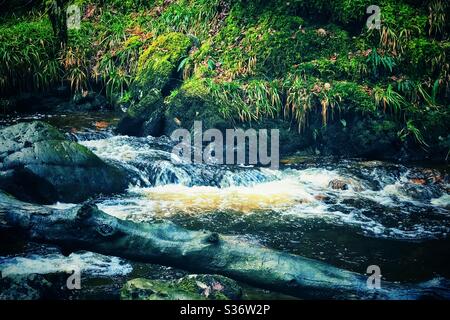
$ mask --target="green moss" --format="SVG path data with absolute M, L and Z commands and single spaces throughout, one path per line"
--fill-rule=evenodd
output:
M 374 123 L 373 127 L 374 131 L 377 135 L 381 135 L 384 133 L 388 132 L 392 132 L 398 128 L 394 121 L 390 120 L 382 120 L 384 121 L 376 122 Z
M 135 80 L 136 84 L 143 90 L 148 90 L 154 88 L 162 90 L 169 82 L 175 72 L 182 57 L 186 55 L 191 45 L 191 39 L 187 36 L 180 33 L 173 32 L 157 37 L 139 58 L 137 73 Z
M 140 36 L 135 35 L 130 37 L 124 42 L 123 47 L 125 49 L 127 49 L 141 46 L 143 44 Z
M 195 120 L 202 120 L 205 128 L 225 128 L 229 127 L 229 123 L 224 118 L 220 111 L 221 105 L 215 103 L 211 96 L 211 88 L 208 80 L 204 79 L 190 79 L 192 80 L 185 81 L 181 87 L 170 95 L 165 101 L 167 105 L 166 117 L 171 120 L 177 119 L 182 127 L 190 128 Z
M 192 276 L 187 276 L 180 279 L 175 282 L 174 286 L 184 291 L 196 293 L 211 300 L 221 300 L 238 299 L 242 296 L 242 291 L 235 281 L 225 277 L 217 275 L 190 275 Z
M 34 150 L 35 157 L 37 162 L 56 165 L 79 165 L 88 167 L 89 166 L 101 166 L 103 163 L 94 153 L 87 148 L 75 142 L 69 141 L 52 140 L 48 141 L 44 141 L 35 143 Z
M 424 33 L 428 18 L 427 17 L 427 11 L 420 7 L 414 7 L 410 4 L 399 1 L 383 1 L 380 6 L 382 16 L 381 17 L 384 25 L 386 25 L 391 28 L 394 28 L 398 30 L 409 30 L 415 35 L 419 35 Z
M 433 57 L 437 57 L 442 54 L 447 50 L 447 53 L 450 52 L 449 48 L 450 48 L 449 44 L 450 42 L 442 43 L 432 39 L 422 38 L 416 38 L 409 41 L 407 45 L 406 60 L 408 64 L 415 65 L 430 65 L 431 60 Z M 428 69 L 421 68 L 421 70 L 417 70 L 419 74 L 423 74 L 431 71 L 431 68 L 426 68 Z
M 128 281 L 121 290 L 121 299 L 124 300 L 204 300 L 204 298 L 199 294 L 184 290 L 175 288 L 173 284 L 162 281 L 138 278 Z
M 370 96 L 366 89 L 361 85 L 354 82 L 339 81 L 331 84 L 330 94 L 338 97 L 341 102 L 340 105 L 344 108 L 348 110 L 353 110 L 365 112 L 375 112 L 376 107 L 374 98 Z
M 170 281 L 156 280 L 152 280 L 140 278 L 129 281 L 125 284 L 121 291 L 121 299 L 126 300 L 217 300 L 239 299 L 242 295 L 242 291 L 235 281 L 222 276 L 214 275 L 191 275 L 179 279 Z
M 136 118 L 148 119 L 153 112 L 158 109 L 163 107 L 163 99 L 160 91 L 156 89 L 151 89 L 140 101 L 134 104 L 128 108 L 127 113 L 129 117 Z
M 10 91 L 51 88 L 56 81 L 65 80 L 76 90 L 103 86 L 110 101 L 121 101 L 131 106 L 127 116 L 147 118 L 152 110 L 163 108 L 161 101 L 151 90 L 159 90 L 167 103 L 166 116 L 188 123 L 196 119 L 205 119 L 211 125 L 232 125 L 244 121 L 251 125 L 275 117 L 285 118 L 290 124 L 291 116 L 302 125 L 310 114 L 320 112 L 323 103 L 331 111 L 338 109 L 369 117 L 376 115 L 390 119 L 388 112 L 395 109 L 395 120 L 401 128 L 410 119 L 421 131 L 446 126 L 441 115 L 445 113 L 450 76 L 448 26 L 440 24 L 448 18 L 447 8 L 437 9 L 433 2 L 426 6 L 416 1 L 381 0 L 378 4 L 381 8 L 382 30 L 366 30 L 366 7 L 372 4 L 369 0 L 305 1 L 262 0 L 248 1 L 193 0 L 153 1 L 129 0 L 104 0 L 104 4 L 114 10 L 101 10 L 101 5 L 92 0 L 76 0 L 79 5 L 96 5 L 95 15 L 83 18 L 81 31 L 70 30 L 68 50 L 62 53 L 53 36 L 50 23 L 43 14 L 12 18 L 4 15 L 0 29 L 0 89 L 4 94 Z M 429 131 L 433 141 L 447 133 L 440 129 Z

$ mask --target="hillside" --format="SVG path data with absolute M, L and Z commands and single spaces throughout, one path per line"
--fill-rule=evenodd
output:
M 372 2 L 363 0 L 314 1 L 176 0 L 154 1 L 80 0 L 75 2 L 81 13 L 81 29 L 68 29 L 68 44 L 61 44 L 61 35 L 52 29 L 50 5 L 36 2 L 12 1 L 2 15 L 0 29 L 0 86 L 3 109 L 10 113 L 15 110 L 14 102 L 21 93 L 50 91 L 60 84 L 70 85 L 71 93 L 85 95 L 91 91 L 104 94 L 114 108 L 129 109 L 118 130 L 124 134 L 143 135 L 142 125 L 150 119 L 157 119 L 146 132 L 156 135 L 168 134 L 178 126 L 189 128 L 194 120 L 203 120 L 204 126 L 217 128 L 240 127 L 280 128 L 282 152 L 350 156 L 402 160 L 448 160 L 450 148 L 450 124 L 449 85 L 450 74 L 447 5 L 445 1 L 379 1 L 381 20 L 380 29 L 367 29 L 366 22 L 370 16 L 365 10 Z

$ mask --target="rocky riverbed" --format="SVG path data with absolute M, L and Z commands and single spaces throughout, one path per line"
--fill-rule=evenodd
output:
M 42 122 L 23 122 L 0 129 L 2 164 L 2 188 L 22 200 L 43 203 L 52 208 L 69 208 L 87 199 L 112 216 L 137 222 L 171 221 L 191 230 L 208 230 L 236 236 L 246 241 L 325 262 L 337 267 L 364 274 L 369 265 L 380 265 L 384 280 L 420 286 L 437 298 L 445 294 L 449 277 L 450 186 L 448 167 L 423 164 L 400 164 L 352 159 L 294 156 L 284 158 L 280 170 L 252 167 L 173 164 L 170 160 L 171 140 L 164 138 L 115 136 L 105 123 L 101 128 L 95 125 L 100 120 L 88 118 L 74 131 L 62 117 L 58 117 L 60 131 Z M 149 299 L 195 297 L 200 299 L 223 298 L 222 291 L 232 287 L 233 294 L 224 298 L 290 298 L 283 295 L 258 289 L 223 278 L 209 278 L 193 281 L 186 271 L 87 252 L 66 253 L 53 246 L 23 242 L 15 235 L 2 233 L 0 268 L 2 275 L 2 299 L 23 298 L 27 299 L 54 298 L 84 299 L 93 298 L 124 298 Z M 81 290 L 67 290 L 66 280 L 74 270 L 81 270 Z M 188 293 L 182 279 L 191 279 Z

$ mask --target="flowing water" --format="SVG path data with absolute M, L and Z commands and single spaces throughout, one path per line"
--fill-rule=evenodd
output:
M 279 170 L 274 171 L 266 168 L 235 166 L 219 166 L 173 162 L 171 154 L 173 143 L 167 138 L 114 136 L 106 128 L 85 127 L 69 131 L 83 144 L 103 159 L 125 168 L 131 175 L 128 192 L 118 196 L 95 199 L 99 208 L 116 217 L 141 222 L 170 220 L 191 230 L 203 229 L 239 236 L 247 241 L 326 262 L 335 266 L 364 274 L 368 265 L 379 265 L 384 280 L 415 283 L 441 277 L 450 279 L 450 193 L 449 166 L 435 167 L 424 164 L 404 165 L 375 161 L 291 157 L 283 160 Z M 85 253 L 77 253 L 66 258 L 53 253 L 48 253 L 26 259 L 8 256 L 1 257 L 0 266 L 3 273 L 25 268 L 33 259 L 35 268 L 45 269 L 46 264 L 77 263 L 91 273 L 131 277 L 140 268 L 127 262 Z M 65 208 L 74 205 L 57 203 L 55 207 Z M 98 119 L 89 119 L 89 123 L 98 123 Z M 145 275 L 152 276 L 148 270 Z

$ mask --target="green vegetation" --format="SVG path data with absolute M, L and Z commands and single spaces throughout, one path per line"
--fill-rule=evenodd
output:
M 44 90 L 59 82 L 68 82 L 74 92 L 100 87 L 111 101 L 117 104 L 132 105 L 153 89 L 161 90 L 169 115 L 180 114 L 181 105 L 192 106 L 193 110 L 184 110 L 183 115 L 211 113 L 233 123 L 253 123 L 270 118 L 288 120 L 301 132 L 308 128 L 309 118 L 317 113 L 325 126 L 331 122 L 346 123 L 354 115 L 395 122 L 399 139 L 403 141 L 411 139 L 426 149 L 435 144 L 443 145 L 448 139 L 448 131 L 449 107 L 450 82 L 448 4 L 443 0 L 419 1 L 382 0 L 378 3 L 381 9 L 381 30 L 368 30 L 365 24 L 368 16 L 365 11 L 370 2 L 365 0 L 313 1 L 295 0 L 291 1 L 197 0 L 147 1 L 131 0 L 77 0 L 82 9 L 81 30 L 69 30 L 67 44 L 63 48 L 54 33 L 45 8 L 39 5 L 17 15 L 4 14 L 0 28 L 0 91 L 5 94 L 13 91 Z
M 167 86 L 177 68 L 177 66 L 182 57 L 186 55 L 191 45 L 189 37 L 181 33 L 172 32 L 158 37 L 150 44 L 148 48 L 144 50 L 139 59 L 137 72 L 135 82 L 139 89 L 148 91 L 154 88 L 162 90 Z

